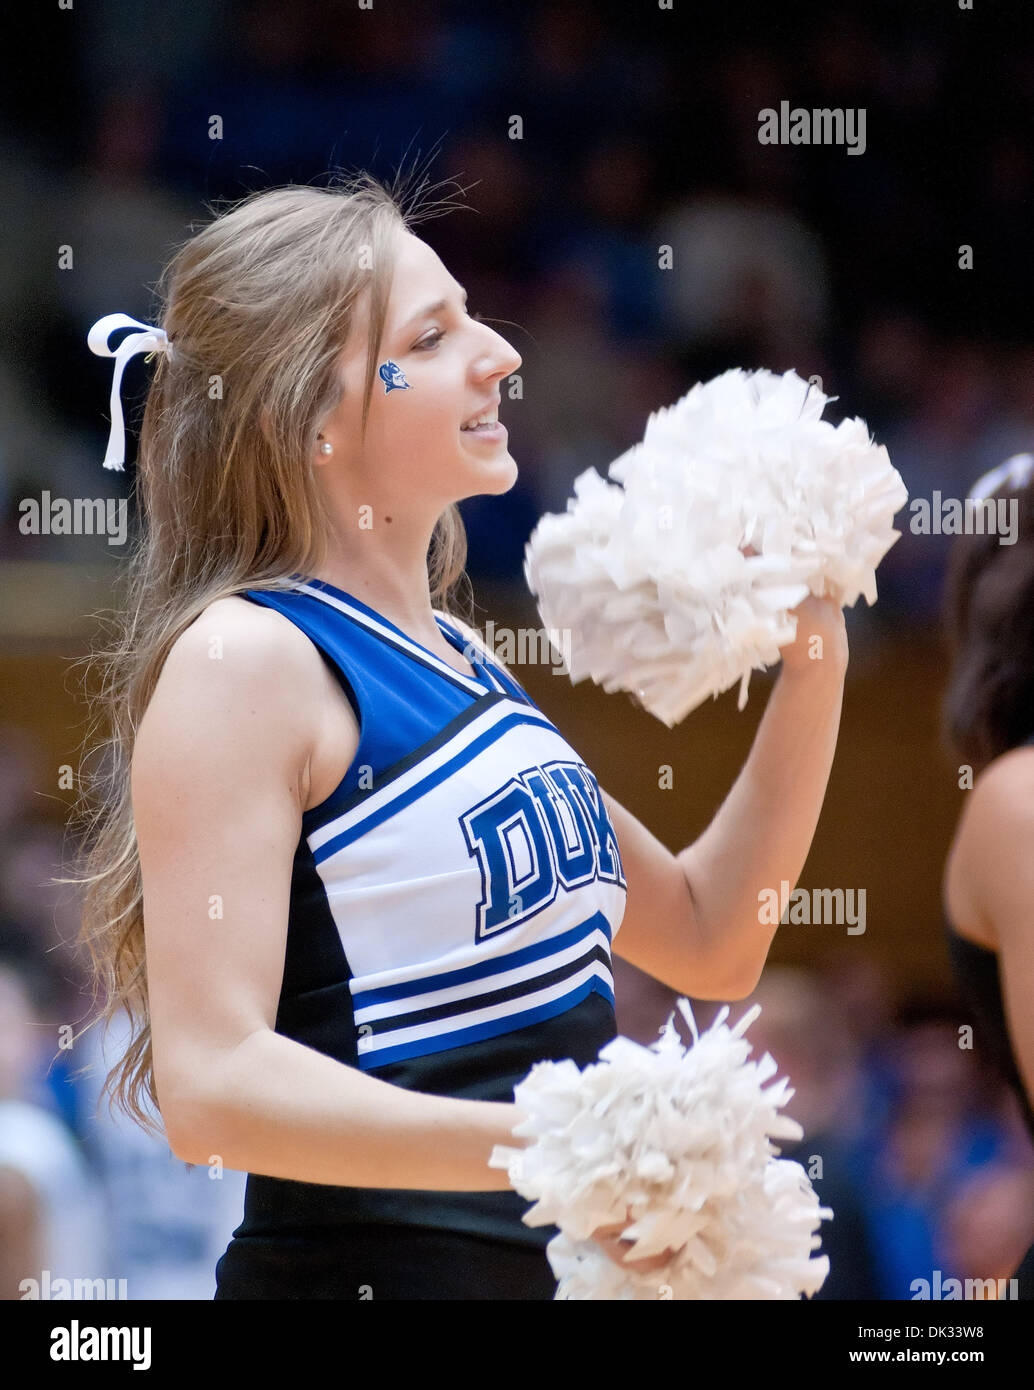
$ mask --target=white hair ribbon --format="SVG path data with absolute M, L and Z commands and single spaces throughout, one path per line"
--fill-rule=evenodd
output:
M 1011 457 L 1001 464 L 982 475 L 973 485 L 968 494 L 969 500 L 980 501 L 993 493 L 1007 480 L 1013 489 L 1023 488 L 1029 480 L 1034 469 L 1034 455 L 1027 453 L 1020 453 Z
M 87 341 L 92 352 L 99 356 L 113 357 L 115 361 L 110 405 L 111 427 L 103 465 L 107 469 L 123 470 L 125 456 L 125 427 L 120 393 L 124 369 L 129 358 L 143 351 L 174 353 L 164 329 L 142 323 L 125 314 L 115 313 L 98 320 L 89 331 Z M 114 329 L 134 327 L 143 331 L 127 335 L 113 351 L 107 342 Z

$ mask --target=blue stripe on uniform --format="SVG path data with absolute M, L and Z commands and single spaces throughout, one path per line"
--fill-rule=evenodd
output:
M 515 1031 L 555 1016 L 571 1008 L 594 992 L 601 994 L 613 1007 L 614 995 L 608 985 L 596 975 L 592 975 L 589 979 L 568 994 L 526 1011 L 491 1020 L 446 1034 L 416 1040 L 390 1048 L 359 1053 L 358 1062 L 360 1070 L 371 1070 L 405 1059 L 432 1054 Z
M 530 961 L 543 959 L 557 953 L 573 943 L 584 939 L 598 929 L 604 933 L 609 943 L 611 939 L 610 925 L 602 913 L 598 912 L 577 926 L 561 934 L 533 944 L 511 953 L 440 974 L 388 986 L 352 989 L 356 1009 L 385 1002 L 399 1000 L 508 971 Z

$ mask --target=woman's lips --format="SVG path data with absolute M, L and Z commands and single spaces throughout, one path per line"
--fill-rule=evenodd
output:
M 461 432 L 466 434 L 470 437 L 479 438 L 489 441 L 498 441 L 507 436 L 507 429 L 500 421 L 490 426 L 479 426 L 475 428 L 465 429 L 461 428 Z

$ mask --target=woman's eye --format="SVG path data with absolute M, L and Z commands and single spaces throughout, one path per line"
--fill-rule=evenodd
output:
M 428 338 L 423 340 L 416 345 L 416 350 L 421 350 L 434 349 L 446 335 L 444 331 L 438 330 L 435 334 Z M 480 312 L 476 311 L 472 314 L 464 306 L 464 316 L 469 317 L 480 323 L 481 317 Z

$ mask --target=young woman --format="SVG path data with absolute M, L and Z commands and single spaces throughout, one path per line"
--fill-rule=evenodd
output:
M 539 1059 L 590 1061 L 615 1033 L 610 950 L 619 925 L 621 955 L 684 994 L 739 1000 L 757 983 L 774 930 L 758 923 L 759 891 L 799 876 L 813 837 L 835 750 L 847 653 L 842 613 L 830 600 L 806 600 L 747 763 L 708 831 L 677 857 L 606 793 L 545 715 L 446 608 L 464 558 L 457 500 L 510 489 L 517 473 L 497 411 L 521 356 L 465 306 L 465 292 L 411 226 L 426 210 L 363 175 L 333 189 L 290 187 L 249 196 L 181 247 L 163 277 L 164 319 L 137 459 L 144 535 L 134 561 L 123 636 L 110 655 L 103 710 L 113 723 L 114 779 L 93 854 L 85 927 L 112 1006 L 132 1009 L 138 1031 L 110 1089 L 141 1120 L 146 1097 L 158 1106 L 173 1152 L 193 1164 L 219 1163 L 249 1173 L 244 1219 L 219 1264 L 217 1298 L 551 1298 L 556 1288 L 543 1250 L 554 1228 L 530 1229 L 505 1173 L 487 1166 L 494 1145 L 515 1142 L 513 1087 Z M 615 1259 L 623 1252 L 611 1228 L 597 1235 Z M 810 659 L 808 638 L 818 634 L 824 655 Z
M 1034 899 L 1034 590 L 1034 456 L 1020 454 L 978 481 L 970 496 L 1017 506 L 1016 542 L 1002 545 L 999 533 L 965 535 L 955 540 L 948 577 L 945 616 L 953 666 L 944 702 L 945 731 L 953 754 L 975 774 L 949 853 L 942 885 L 948 946 L 956 978 L 976 1024 L 978 1044 L 1012 1087 L 1034 1141 L 1034 932 L 1030 905 Z M 1016 1272 L 1021 1298 L 1034 1299 L 1034 1245 Z

